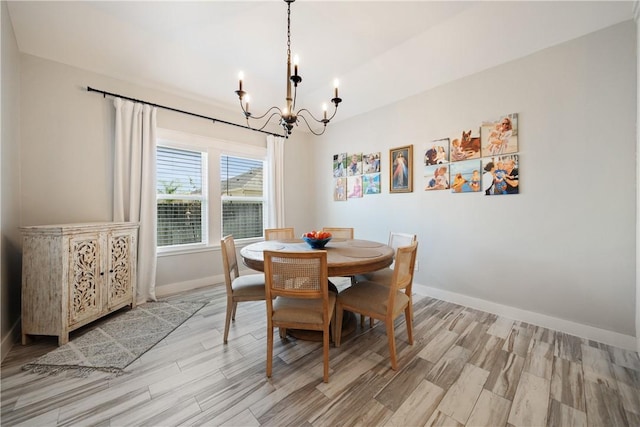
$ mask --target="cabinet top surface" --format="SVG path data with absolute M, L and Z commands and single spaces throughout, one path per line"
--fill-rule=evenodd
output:
M 93 231 L 106 230 L 139 228 L 139 223 L 135 222 L 90 222 L 86 223 L 60 224 L 47 225 L 25 226 L 18 227 L 25 234 L 34 233 L 61 233 L 73 231 Z

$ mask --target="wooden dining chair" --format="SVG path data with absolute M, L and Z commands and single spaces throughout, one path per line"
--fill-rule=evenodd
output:
M 273 228 L 264 230 L 264 234 L 265 240 L 272 240 L 291 239 L 295 239 L 294 227 L 288 227 L 286 228 Z
M 380 270 L 356 276 L 356 282 L 365 280 L 372 281 L 389 286 L 390 287 L 395 261 L 388 267 Z M 418 239 L 415 234 L 391 232 L 389 238 L 388 245 L 393 248 L 397 252 L 398 247 L 409 246 Z
M 221 241 L 221 248 L 226 288 L 227 300 L 225 326 L 223 338 L 224 345 L 227 343 L 228 336 L 231 320 L 235 321 L 237 303 L 243 301 L 259 301 L 265 299 L 265 277 L 263 273 L 247 274 L 240 277 L 234 239 L 232 235 L 227 235 Z
M 275 251 L 264 250 L 264 262 L 266 285 L 267 325 L 267 359 L 266 376 L 271 378 L 273 353 L 274 327 L 322 331 L 323 341 L 323 360 L 324 364 L 323 381 L 328 383 L 329 375 L 329 345 L 330 333 L 329 329 L 332 322 L 336 300 L 336 293 L 328 291 L 328 283 L 327 252 L 322 250 L 299 252 Z
M 395 260 L 389 267 L 379 270 L 361 275 L 357 275 L 355 278 L 356 283 L 363 281 L 372 281 L 387 286 L 391 285 Z M 391 247 L 397 252 L 398 247 L 407 246 L 411 245 L 412 243 L 416 241 L 416 235 L 412 234 L 395 232 L 390 232 L 388 244 Z M 360 322 L 362 327 L 364 326 L 365 316 L 361 316 Z M 373 327 L 374 319 L 370 317 L 370 327 Z
M 323 227 L 322 231 L 326 232 L 330 232 L 334 238 L 353 239 L 354 239 L 354 228 L 329 227 Z
M 340 347 L 341 341 L 343 312 L 346 310 L 374 318 L 383 321 L 386 326 L 392 370 L 397 370 L 397 363 L 394 326 L 394 320 L 404 311 L 409 344 L 413 344 L 413 328 L 412 287 L 414 268 L 418 243 L 415 242 L 408 246 L 398 248 L 391 286 L 386 286 L 370 281 L 361 282 L 356 285 L 346 289 L 339 294 L 336 306 L 336 326 L 337 332 L 335 340 L 336 347 Z

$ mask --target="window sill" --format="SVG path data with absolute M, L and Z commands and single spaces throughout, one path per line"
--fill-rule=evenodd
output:
M 196 253 L 211 252 L 220 250 L 220 244 L 215 245 L 196 244 L 192 245 L 186 245 L 178 247 L 163 247 L 157 248 L 157 257 L 160 258 L 162 257 L 177 256 Z M 235 245 L 237 249 L 241 248 L 252 243 L 263 241 L 263 236 L 258 238 L 251 238 L 235 240 Z

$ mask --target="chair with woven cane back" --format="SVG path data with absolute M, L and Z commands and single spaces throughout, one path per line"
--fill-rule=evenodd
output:
M 227 302 L 225 324 L 223 343 L 227 343 L 231 320 L 235 321 L 236 310 L 238 302 L 247 301 L 257 301 L 265 299 L 265 277 L 263 273 L 240 275 L 239 270 L 234 239 L 232 235 L 227 235 L 221 241 L 221 248 L 227 296 Z
M 340 347 L 342 330 L 341 325 L 344 310 L 357 313 L 377 319 L 385 323 L 392 369 L 398 370 L 395 341 L 394 320 L 404 312 L 409 344 L 413 344 L 413 330 L 412 285 L 415 261 L 418 243 L 414 242 L 410 246 L 398 247 L 391 285 L 387 286 L 370 281 L 361 282 L 348 288 L 340 293 L 336 305 L 336 323 L 337 332 L 335 340 L 336 347 Z
M 330 326 L 332 322 L 336 300 L 336 294 L 328 290 L 327 252 L 322 250 L 299 252 L 277 251 L 264 250 L 264 264 L 266 284 L 267 318 L 267 360 L 266 375 L 271 378 L 272 373 L 273 345 L 274 327 L 289 329 L 298 329 L 322 331 L 323 351 L 323 381 L 328 383 L 329 375 L 329 352 Z
M 286 227 L 284 228 L 277 228 L 265 229 L 264 232 L 265 240 L 269 241 L 272 240 L 293 239 L 295 238 L 294 227 Z

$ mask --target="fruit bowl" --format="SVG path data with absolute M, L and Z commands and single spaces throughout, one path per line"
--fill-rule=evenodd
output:
M 325 232 L 309 232 L 311 233 L 306 233 L 302 235 L 302 239 L 313 249 L 323 249 L 328 242 L 332 239 L 331 233 Z
M 331 240 L 331 237 L 330 237 L 323 239 L 310 238 L 310 237 L 303 236 L 303 239 L 311 248 L 316 249 L 323 249 L 327 243 Z

